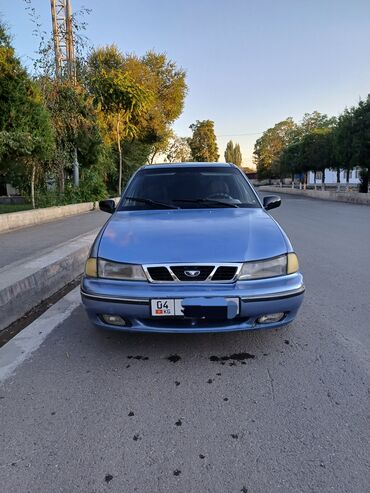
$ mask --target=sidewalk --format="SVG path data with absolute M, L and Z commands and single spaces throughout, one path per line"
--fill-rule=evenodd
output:
M 0 268 L 4 267 L 14 262 L 18 262 L 32 257 L 39 256 L 42 252 L 81 235 L 88 233 L 100 227 L 108 220 L 110 216 L 103 212 L 97 211 L 93 211 L 42 224 L 5 233 L 0 233 Z
M 370 193 L 367 194 L 355 192 L 340 192 L 325 190 L 326 191 L 316 190 L 302 190 L 283 187 L 269 186 L 261 186 L 256 190 L 263 192 L 270 192 L 278 194 L 285 194 L 298 196 L 315 199 L 324 200 L 343 202 L 361 205 L 370 205 Z

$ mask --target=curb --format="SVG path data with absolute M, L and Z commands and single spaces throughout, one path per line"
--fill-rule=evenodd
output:
M 0 331 L 22 316 L 38 304 L 49 297 L 70 282 L 75 279 L 83 272 L 84 264 L 93 241 L 98 231 L 81 236 L 61 245 L 40 257 L 30 259 L 22 263 L 18 262 L 0 269 Z
M 370 205 L 370 194 L 361 194 L 357 192 L 338 192 L 332 191 L 310 190 L 300 190 L 288 188 L 275 187 L 271 186 L 261 186 L 257 189 L 264 192 L 271 192 L 279 194 L 297 195 L 298 196 L 322 200 L 326 200 L 333 201 L 356 204 L 361 205 Z

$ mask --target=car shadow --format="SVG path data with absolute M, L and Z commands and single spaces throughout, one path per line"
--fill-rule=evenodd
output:
M 108 351 L 114 354 L 119 353 L 136 359 L 149 358 L 168 358 L 174 354 L 182 358 L 187 355 L 211 358 L 212 356 L 222 358 L 233 354 L 246 353 L 252 358 L 275 351 L 280 351 L 286 347 L 287 341 L 291 336 L 293 325 L 278 329 L 214 333 L 152 333 L 126 332 L 101 329 L 93 327 L 85 315 L 86 330 L 90 331 L 89 338 L 96 348 L 98 346 L 102 352 Z

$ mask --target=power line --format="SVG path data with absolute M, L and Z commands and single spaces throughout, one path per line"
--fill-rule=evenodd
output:
M 247 133 L 233 134 L 226 134 L 216 135 L 216 137 L 232 137 L 247 136 L 260 135 L 264 133 L 262 131 L 260 132 Z

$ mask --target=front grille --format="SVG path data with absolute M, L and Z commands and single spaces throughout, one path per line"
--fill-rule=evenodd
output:
M 229 283 L 234 281 L 241 264 L 229 264 L 221 265 L 217 264 L 209 265 L 148 265 L 144 267 L 149 277 L 149 280 L 153 282 L 190 282 L 194 283 L 201 282 L 209 282 Z
M 179 280 L 184 282 L 195 281 L 197 282 L 206 280 L 212 272 L 214 270 L 214 266 L 195 266 L 192 265 L 188 266 L 171 266 L 172 271 Z
M 236 274 L 237 270 L 237 266 L 222 266 L 218 267 L 215 273 L 212 278 L 213 281 L 229 281 L 233 279 Z
M 148 271 L 153 281 L 173 281 L 173 279 L 167 267 L 150 267 L 149 266 Z

